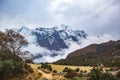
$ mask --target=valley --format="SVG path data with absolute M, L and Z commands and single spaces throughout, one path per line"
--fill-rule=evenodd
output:
M 29 51 L 23 51 L 24 46 L 27 46 L 28 44 L 27 40 L 20 34 L 10 29 L 9 29 L 5 31 L 7 32 L 0 32 L 0 79 L 3 80 L 104 80 L 102 79 L 109 80 L 120 80 L 120 40 L 114 41 L 105 42 L 100 44 L 92 44 L 85 47 L 81 49 L 75 50 L 77 51 L 72 52 L 67 55 L 66 59 L 62 59 L 51 63 L 47 62 L 35 63 L 33 61 L 35 58 L 34 54 L 33 56 Z M 52 56 L 53 58 L 55 57 L 53 56 Z

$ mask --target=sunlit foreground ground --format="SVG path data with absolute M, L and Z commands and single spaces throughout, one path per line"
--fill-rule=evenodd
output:
M 75 66 L 63 65 L 58 65 L 50 64 L 53 70 L 57 70 L 58 73 L 62 72 L 65 67 L 67 67 L 74 70 L 77 68 L 78 68 L 83 71 L 87 71 L 88 74 L 92 69 L 94 67 L 86 66 Z M 39 64 L 28 64 L 31 65 L 32 68 L 35 69 L 36 69 L 42 65 Z M 110 69 L 108 68 L 103 68 L 103 72 L 104 71 L 107 69 Z
M 34 74 L 31 74 L 27 76 L 25 80 L 36 80 L 34 79 L 39 80 L 67 80 L 67 79 L 63 77 L 65 76 L 55 75 L 51 74 L 53 73 L 46 73 L 40 69 L 37 68 L 41 66 L 40 64 L 29 64 L 33 69 L 34 70 Z M 39 77 L 39 73 L 43 74 L 42 75 L 42 76 Z M 51 67 L 54 68 L 55 68 L 55 66 Z M 56 64 L 56 66 L 57 66 L 57 65 Z M 61 70 L 62 70 L 62 69 L 61 68 Z
M 40 64 L 28 64 L 33 68 L 34 72 L 34 73 L 27 76 L 25 80 L 35 80 L 33 79 L 40 80 L 46 80 L 47 77 L 47 80 L 69 80 L 64 77 L 65 76 L 59 75 L 53 75 L 52 71 L 51 73 L 46 73 L 40 69 L 37 68 L 41 66 Z M 74 70 L 77 68 L 80 68 L 80 70 L 85 71 L 88 73 L 92 70 L 93 67 L 87 66 L 74 66 L 62 65 L 58 65 L 50 64 L 52 68 L 52 69 L 57 71 L 57 73 L 61 73 L 65 67 L 67 67 Z M 110 69 L 108 68 L 103 68 L 103 72 L 104 71 L 107 69 Z M 39 74 L 40 73 L 43 75 L 39 76 Z M 82 80 L 86 80 L 84 79 L 79 79 Z

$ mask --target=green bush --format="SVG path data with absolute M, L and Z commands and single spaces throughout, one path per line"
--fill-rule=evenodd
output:
M 1 77 L 8 76 L 12 75 L 14 69 L 13 62 L 12 60 L 6 60 L 4 61 L 0 61 L 0 75 Z
M 42 78 L 42 80 L 49 80 L 46 78 Z
M 23 73 L 24 69 L 23 71 L 24 67 L 22 62 L 13 62 L 14 64 L 14 73 Z
M 41 69 L 41 67 L 38 67 L 38 69 Z
M 55 70 L 53 70 L 53 73 L 57 73 L 57 71 Z
M 11 59 L 9 60 L 4 60 L 0 59 L 0 78 L 4 80 L 4 78 L 9 78 L 7 77 L 11 76 L 24 73 L 24 67 L 22 62 L 15 61 Z
M 27 56 L 29 54 L 24 54 L 26 53 L 20 50 L 25 46 L 27 46 L 28 43 L 23 36 L 16 32 L 15 31 L 6 29 L 6 30 L 5 32 L 1 32 L 0 30 L 0 80 L 8 80 L 7 78 L 10 76 L 17 75 L 21 74 L 21 75 L 23 74 L 25 70 L 24 63 L 23 59 L 21 57 L 23 57 Z M 16 46 L 17 44 L 17 48 Z M 18 56 L 22 56 L 20 57 Z
M 108 73 L 103 73 L 100 75 L 100 79 L 98 80 L 116 80 L 114 76 L 112 74 Z
M 93 68 L 89 74 L 90 79 L 88 80 L 116 80 L 116 79 L 112 74 L 108 73 L 101 73 L 103 72 L 99 70 L 101 69 L 97 69 Z
M 116 74 L 116 78 L 120 79 L 120 71 Z
M 52 69 L 51 65 L 47 65 L 47 70 L 52 71 Z
M 68 67 L 65 67 L 63 70 L 63 72 L 68 72 Z
M 41 67 L 38 69 L 42 68 L 47 70 L 52 71 L 52 69 L 51 65 L 50 65 L 47 63 L 41 63 Z
M 93 68 L 89 74 L 90 80 L 99 80 L 100 79 L 101 71 L 98 69 Z
M 75 71 L 78 72 L 81 70 L 78 68 L 76 68 Z
M 83 73 L 81 71 L 78 76 L 79 77 L 83 77 Z

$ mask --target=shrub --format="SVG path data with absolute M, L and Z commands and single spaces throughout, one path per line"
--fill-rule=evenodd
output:
M 41 67 L 38 67 L 39 70 Z
M 47 65 L 47 70 L 52 71 L 52 69 L 51 65 Z
M 78 76 L 81 77 L 83 77 L 83 73 L 81 71 Z
M 14 62 L 14 71 L 15 75 L 17 73 L 23 73 L 24 69 L 23 71 L 24 67 L 22 62 L 18 62 L 14 61 L 13 64 Z
M 68 73 L 64 76 L 67 78 L 73 78 L 77 76 L 77 73 L 74 71 L 69 71 L 71 72 L 66 72 Z
M 42 78 L 42 80 L 49 80 L 46 78 Z
M 116 78 L 120 79 L 120 71 L 116 74 Z
M 75 71 L 78 72 L 81 70 L 78 68 L 76 68 Z
M 84 69 L 83 73 L 87 73 L 86 69 L 85 71 Z
M 90 73 L 89 75 L 90 79 L 88 80 L 116 80 L 116 79 L 112 74 L 108 73 L 103 73 L 99 70 L 101 69 L 97 69 L 93 68 Z
M 114 76 L 112 74 L 108 73 L 103 73 L 100 75 L 100 79 L 98 80 L 116 80 Z
M 5 77 L 6 78 L 15 74 L 23 73 L 24 72 L 23 68 L 24 70 L 23 65 L 23 63 L 21 62 L 14 61 L 11 59 L 9 60 L 0 60 L 0 77 L 3 78 Z
M 68 72 L 68 67 L 65 67 L 63 70 L 63 72 Z
M 57 73 L 57 71 L 55 70 L 53 70 L 53 73 Z
M 52 69 L 51 65 L 50 65 L 47 63 L 41 63 L 41 67 L 40 68 L 46 69 L 50 71 L 52 71 Z
M 42 76 L 42 73 L 38 73 L 38 76 Z
M 89 74 L 90 80 L 99 80 L 100 79 L 101 71 L 98 69 L 93 68 Z
M 13 61 L 11 60 L 6 60 L 4 61 L 0 61 L 0 75 L 3 79 L 5 76 L 9 76 L 12 75 L 14 67 L 13 66 Z

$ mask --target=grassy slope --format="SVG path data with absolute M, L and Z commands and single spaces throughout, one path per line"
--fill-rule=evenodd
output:
M 41 70 L 36 69 L 41 65 L 39 64 L 28 64 L 35 70 L 35 74 L 37 72 L 42 74 L 42 76 L 37 80 L 43 80 L 41 79 L 46 78 L 50 80 L 68 80 L 66 79 L 62 76 L 58 75 L 54 75 L 51 73 L 46 73 Z
M 51 73 L 46 73 L 43 71 L 39 69 L 38 71 L 38 67 L 40 67 L 40 64 L 29 64 L 32 68 L 34 71 L 34 73 L 29 74 L 22 80 L 42 80 L 46 78 L 49 80 L 68 80 L 70 79 L 66 79 L 64 76 L 55 74 L 54 76 L 51 71 Z M 57 70 L 58 73 L 62 72 L 65 67 L 70 67 L 68 68 L 74 69 L 79 68 L 84 71 L 90 72 L 90 70 L 94 67 L 86 66 L 71 66 L 63 65 L 59 65 L 49 64 L 51 65 L 53 70 Z M 76 80 L 85 80 L 85 78 L 82 78 L 76 77 Z M 16 78 L 12 78 L 14 79 L 10 79 L 13 80 L 20 80 Z M 105 67 L 104 70 L 106 69 Z M 39 75 L 40 74 L 42 75 Z
M 65 67 L 67 67 L 73 69 L 73 70 L 77 68 L 80 68 L 80 70 L 90 72 L 93 67 L 87 66 L 74 66 L 64 65 L 60 65 L 50 64 L 53 70 L 57 70 L 58 73 L 62 72 Z M 33 69 L 38 69 L 36 68 L 40 67 L 40 64 L 30 64 Z M 103 68 L 104 72 L 106 69 L 110 69 L 108 68 Z
M 79 69 L 84 71 L 91 72 L 89 71 L 93 68 L 89 66 L 75 66 L 63 65 L 57 65 L 51 64 L 51 65 L 53 69 L 58 71 L 58 73 L 64 71 L 62 70 L 66 67 L 70 68 L 74 70 L 77 68 L 81 68 Z

